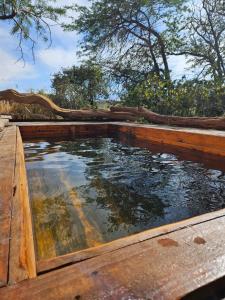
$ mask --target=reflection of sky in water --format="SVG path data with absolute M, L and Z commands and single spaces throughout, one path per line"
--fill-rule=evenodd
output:
M 25 149 L 26 161 L 31 201 L 34 219 L 34 224 L 39 258 L 49 257 L 89 247 L 150 228 L 169 223 L 218 209 L 223 208 L 225 203 L 225 177 L 221 170 L 208 169 L 202 164 L 185 160 L 180 160 L 173 154 L 163 153 L 161 149 L 152 151 L 142 148 L 126 146 L 108 138 L 78 139 L 73 141 L 61 142 L 55 141 L 47 142 L 25 143 Z M 49 247 L 52 242 L 53 247 Z

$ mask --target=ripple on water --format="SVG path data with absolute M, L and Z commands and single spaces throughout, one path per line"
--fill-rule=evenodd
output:
M 173 154 L 163 153 L 163 147 L 156 151 L 126 145 L 109 138 L 93 138 L 91 139 L 77 139 L 73 141 L 60 141 L 25 143 L 26 164 L 31 198 L 38 257 L 43 258 L 59 255 L 86 248 L 94 243 L 100 243 L 110 241 L 137 232 L 225 207 L 225 175 L 221 170 L 205 168 L 204 164 L 180 159 Z

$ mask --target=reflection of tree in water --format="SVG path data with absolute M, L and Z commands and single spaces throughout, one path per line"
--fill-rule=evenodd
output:
M 98 152 L 97 150 L 104 148 L 105 143 L 105 139 L 103 138 L 94 138 L 82 139 L 78 138 L 80 139 L 75 139 L 72 141 L 61 142 L 60 145 L 61 145 L 61 149 L 60 150 L 69 154 L 73 155 L 77 155 L 86 158 L 91 157 L 89 158 L 96 157 L 97 157 Z
M 59 142 L 51 141 L 47 142 L 41 141 L 36 140 L 38 141 L 29 142 L 28 144 L 28 142 L 24 144 L 25 154 L 26 162 L 37 161 L 43 161 L 45 156 L 48 154 L 55 153 L 60 150 L 60 144 Z
M 169 211 L 173 211 L 173 221 L 193 216 L 224 207 L 225 192 L 224 189 L 225 184 L 223 174 L 219 171 L 206 169 L 201 164 L 193 163 L 189 161 L 177 161 L 176 157 L 172 155 L 166 155 L 162 153 L 154 153 L 154 155 L 144 149 L 128 147 L 120 144 L 114 143 L 109 140 L 105 139 L 104 142 L 95 144 L 93 140 L 87 145 L 95 148 L 98 155 L 92 155 L 93 160 L 87 162 L 86 175 L 90 183 L 80 189 L 80 194 L 89 202 L 96 203 L 99 208 L 107 209 L 108 215 L 109 230 L 114 231 L 133 225 L 142 228 L 146 227 L 151 227 L 153 223 L 164 224 L 165 214 L 165 208 L 167 207 Z M 82 155 L 86 156 L 84 150 Z
M 185 163 L 185 170 L 188 180 L 185 181 L 185 187 L 188 199 L 187 202 L 190 212 L 193 216 L 196 215 L 225 208 L 225 176 L 224 172 L 218 170 L 206 169 L 200 166 L 194 167 L 189 163 Z
M 48 154 L 53 154 L 59 152 L 64 152 L 68 154 L 79 156 L 86 158 L 92 158 L 98 156 L 97 150 L 102 148 L 104 144 L 104 138 L 96 138 L 80 139 L 81 138 L 70 141 L 60 141 L 56 140 L 40 141 L 39 140 L 28 142 L 24 144 L 26 161 L 37 161 L 44 160 L 44 157 Z
M 224 207 L 224 188 L 225 184 L 224 177 L 219 171 L 209 170 L 199 164 L 188 161 L 178 161 L 174 155 L 151 151 L 136 147 L 131 147 L 117 143 L 107 138 L 91 138 L 87 139 L 76 139 L 72 141 L 50 141 L 46 144 L 29 146 L 26 157 L 30 160 L 43 160 L 46 154 L 61 152 L 66 154 L 70 154 L 71 168 L 69 172 L 73 171 L 74 162 L 79 159 L 84 163 L 86 182 L 81 186 L 77 186 L 75 181 L 74 186 L 80 197 L 84 199 L 89 208 L 82 207 L 87 219 L 96 221 L 101 228 L 101 218 L 106 219 L 108 232 L 129 231 L 135 232 L 162 224 L 175 221 Z M 57 237 L 63 241 L 63 235 L 73 239 L 74 230 L 77 230 L 75 236 L 80 236 L 78 231 L 83 232 L 83 228 L 79 223 L 79 217 L 74 222 L 74 216 L 70 217 L 67 213 L 62 212 L 57 204 L 60 199 L 54 198 L 47 200 L 46 214 L 53 210 L 53 214 L 44 221 L 45 227 L 57 225 L 62 233 L 57 232 Z M 79 240 L 71 242 L 74 252 L 74 243 L 83 243 Z M 69 243 L 65 242 L 66 248 L 70 247 Z M 54 217 L 58 214 L 61 215 L 58 219 Z M 66 233 L 63 227 L 68 228 Z M 71 224 L 76 224 L 75 229 Z M 66 196 L 62 194 L 59 198 Z
M 142 149 L 126 147 L 122 145 L 112 142 L 108 138 L 100 141 L 92 139 L 84 146 L 84 150 L 80 153 L 81 146 L 71 153 L 82 154 L 85 158 L 87 152 L 89 157 L 93 158 L 87 162 L 86 176 L 89 180 L 89 184 L 79 188 L 80 195 L 85 198 L 88 203 L 96 203 L 98 208 L 105 209 L 107 212 L 108 218 L 107 222 L 109 231 L 114 231 L 127 228 L 131 225 L 141 227 L 149 227 L 152 221 L 158 218 L 163 218 L 165 205 L 157 195 L 150 192 L 148 183 L 145 180 L 147 174 L 152 167 L 151 156 L 146 157 L 146 151 Z M 151 184 L 160 189 L 166 185 L 170 175 L 167 171 L 163 177 L 157 180 L 152 179 Z M 91 156 L 89 152 L 85 150 L 89 148 L 93 150 L 94 155 Z M 66 152 L 69 152 L 67 147 Z
M 83 195 L 87 202 L 91 203 L 96 202 L 99 208 L 107 210 L 108 214 L 108 230 L 112 232 L 121 229 L 129 229 L 130 225 L 138 226 L 142 225 L 144 227 L 150 224 L 153 218 L 159 217 L 163 218 L 165 205 L 162 202 L 156 195 L 150 195 L 147 197 L 138 194 L 134 191 L 130 190 L 129 186 L 122 184 L 118 182 L 114 182 L 107 180 L 100 176 L 95 176 L 97 177 L 90 181 L 90 185 L 82 187 L 79 191 Z M 93 193 L 92 191 L 96 191 Z
M 43 258 L 47 258 L 46 255 L 50 253 L 47 249 L 43 249 L 42 245 L 51 245 L 56 253 L 56 255 L 60 255 L 87 247 L 86 242 L 84 238 L 84 228 L 72 206 L 66 201 L 68 197 L 67 193 L 65 193 L 55 197 L 47 198 L 32 199 L 32 208 L 34 219 L 35 233 L 36 241 L 38 244 L 37 251 L 38 249 L 38 259 Z M 43 231 L 49 233 L 49 235 L 43 235 Z M 45 241 L 47 237 L 50 241 Z

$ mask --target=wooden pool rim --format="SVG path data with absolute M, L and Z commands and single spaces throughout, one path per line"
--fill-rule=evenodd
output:
M 42 261 L 35 260 L 33 235 L 22 140 L 37 138 L 56 138 L 65 139 L 77 137 L 95 137 L 99 136 L 119 137 L 123 140 L 135 141 L 138 145 L 146 142 L 156 143 L 162 146 L 167 145 L 183 156 L 187 150 L 193 151 L 198 159 L 216 157 L 218 161 L 224 164 L 225 154 L 225 131 L 204 130 L 152 125 L 144 125 L 131 123 L 43 122 L 27 122 L 25 123 L 13 123 L 4 130 L 0 143 L 0 213 L 0 299 L 32 299 L 54 299 L 129 299 L 179 299 L 213 282 L 225 277 L 225 209 L 199 216 L 175 223 L 148 230 L 92 248 Z M 202 289 L 197 299 L 204 299 Z

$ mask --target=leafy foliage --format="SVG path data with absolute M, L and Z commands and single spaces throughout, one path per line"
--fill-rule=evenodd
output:
M 28 0 L 0 0 L 0 20 L 4 21 L 8 20 L 11 25 L 11 34 L 17 36 L 19 41 L 19 46 L 21 53 L 21 58 L 24 59 L 23 47 L 23 43 L 27 40 L 30 44 L 33 57 L 34 57 L 34 49 L 39 39 L 41 39 L 45 42 L 49 42 L 49 46 L 51 43 L 51 22 L 56 23 L 59 19 L 59 17 L 64 16 L 71 7 L 67 6 L 61 7 L 56 7 L 54 4 L 58 1 L 54 0 L 47 0 L 49 1 L 41 0 L 32 1 Z
M 176 45 L 177 48 L 174 54 L 179 55 L 183 54 L 187 56 L 192 64 L 193 67 L 197 67 L 199 70 L 199 75 L 204 78 L 204 77 L 208 76 L 221 81 L 225 80 L 225 47 L 224 43 L 225 37 L 225 1 L 205 0 L 200 0 L 195 5 L 191 5 L 186 13 L 181 20 L 176 22 L 176 31 L 178 43 Z
M 92 107 L 95 105 L 95 101 L 99 98 L 106 98 L 108 95 L 108 90 L 107 79 L 99 65 L 87 62 L 78 67 L 75 66 L 69 69 L 65 69 L 61 72 L 54 74 L 52 82 L 52 86 L 54 90 L 54 98 L 56 103 L 61 106 L 67 108 L 71 108 L 78 109 L 87 106 L 91 105 Z
M 166 1 L 128 0 L 124 1 L 112 0 L 95 0 L 90 7 L 77 6 L 79 17 L 65 29 L 78 31 L 82 36 L 82 54 L 90 54 L 100 61 L 109 71 L 114 81 L 120 88 L 121 96 L 124 104 L 134 106 L 143 105 L 159 113 L 191 116 L 198 115 L 206 116 L 223 114 L 225 109 L 225 49 L 224 45 L 225 35 L 225 9 L 223 1 L 206 0 L 194 1 Z M 196 71 L 196 77 L 188 80 L 184 77 L 178 81 L 172 81 L 169 67 L 170 57 L 185 56 L 191 64 L 191 68 Z
M 92 0 L 90 6 L 74 6 L 77 14 L 70 24 L 64 25 L 64 29 L 79 32 L 81 39 L 81 45 L 80 54 L 91 59 L 80 66 L 75 66 L 57 73 L 53 77 L 52 86 L 54 91 L 53 96 L 58 105 L 69 108 L 78 108 L 96 105 L 96 99 L 103 99 L 108 97 L 110 87 L 119 95 L 125 105 L 138 106 L 142 105 L 160 113 L 187 116 L 199 115 L 203 116 L 220 115 L 225 112 L 225 8 L 224 1 L 206 0 L 193 1 L 189 0 L 123 0 Z M 25 0 L 0 0 L 0 20 L 7 20 L 12 23 L 11 34 L 19 36 L 19 44 L 23 58 L 22 44 L 25 40 L 29 40 L 33 51 L 39 37 L 46 41 L 51 42 L 51 28 L 48 21 L 57 22 L 71 7 L 56 8 L 55 0 L 46 1 L 42 0 L 31 1 Z M 193 72 L 193 77 L 188 79 L 184 77 L 180 80 L 171 79 L 170 60 L 180 56 L 187 59 Z M 33 38 L 37 34 L 38 38 Z
M 162 81 L 158 76 L 155 75 L 151 76 L 145 81 L 135 86 L 131 85 L 127 92 L 123 96 L 123 104 L 129 106 L 144 106 L 151 109 L 156 112 L 162 114 L 186 116 L 213 116 L 222 115 L 225 110 L 225 84 L 221 84 L 221 82 L 210 81 L 204 80 L 200 81 L 195 79 L 191 80 L 187 80 L 184 78 L 171 84 L 171 82 Z
M 77 30 L 83 37 L 83 51 L 93 54 L 101 55 L 101 59 L 107 57 L 109 61 L 116 57 L 117 62 L 123 60 L 137 68 L 137 66 L 144 63 L 149 65 L 149 72 L 153 72 L 160 76 L 170 79 L 170 74 L 166 52 L 169 47 L 166 36 L 169 29 L 167 22 L 171 14 L 176 14 L 181 5 L 184 1 L 179 0 L 173 1 L 159 0 L 161 1 L 131 0 L 122 1 L 116 0 L 101 0 L 97 1 L 93 1 L 90 8 L 80 6 L 76 8 L 79 13 L 79 18 L 74 20 L 73 24 L 66 26 L 66 29 L 73 30 Z

